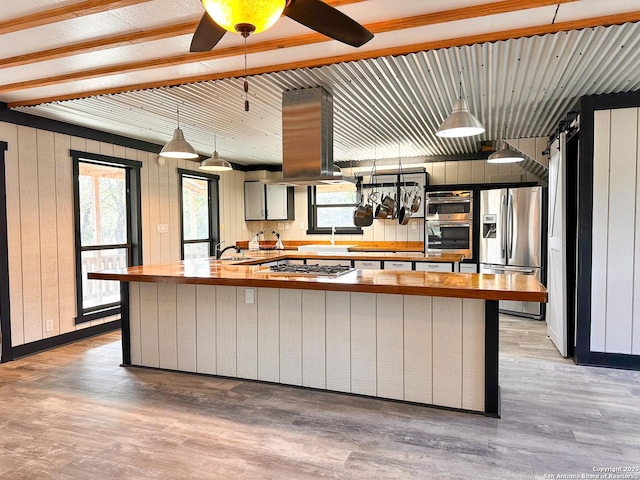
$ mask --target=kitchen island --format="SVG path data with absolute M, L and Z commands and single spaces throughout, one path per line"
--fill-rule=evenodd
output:
M 228 261 L 203 259 L 92 273 L 89 278 L 120 281 L 122 298 L 123 364 L 256 380 L 407 401 L 499 416 L 498 359 L 498 300 L 546 301 L 546 290 L 532 277 L 409 271 L 357 270 L 338 276 L 283 275 L 271 273 L 262 265 L 233 265 Z

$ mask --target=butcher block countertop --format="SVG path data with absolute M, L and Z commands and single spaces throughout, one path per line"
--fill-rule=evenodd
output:
M 285 250 L 261 250 L 257 251 L 248 251 L 243 253 L 246 260 L 237 260 L 232 263 L 249 265 L 272 261 L 290 259 L 307 259 L 312 263 L 314 259 L 361 260 L 386 261 L 406 261 L 437 262 L 451 263 L 460 262 L 464 256 L 460 254 L 428 254 L 412 252 L 385 252 L 381 251 L 375 252 L 368 251 L 364 252 L 360 251 L 338 252 L 308 252 Z M 232 252 L 232 254 L 225 253 L 222 260 L 227 256 L 235 258 L 240 257 Z
M 399 241 L 346 241 L 340 240 L 335 242 L 336 245 L 350 245 L 349 252 L 424 252 L 424 242 L 407 241 L 405 242 Z M 288 251 L 295 251 L 300 246 L 311 244 L 329 244 L 330 242 L 326 240 L 320 240 L 316 241 L 310 240 L 283 240 L 284 249 Z M 276 242 L 271 240 L 264 240 L 259 242 L 261 249 L 274 249 Z M 235 244 L 240 248 L 244 250 L 248 249 L 248 241 L 239 241 Z
M 547 302 L 547 291 L 533 276 L 480 274 L 468 274 L 412 271 L 358 270 L 336 277 L 287 275 L 268 273 L 268 267 L 257 265 L 235 265 L 230 262 L 211 259 L 199 259 L 160 264 L 138 266 L 123 269 L 89 273 L 89 279 L 114 280 L 128 282 L 138 282 L 225 285 L 230 286 L 339 291 L 467 298 L 491 300 L 505 300 Z

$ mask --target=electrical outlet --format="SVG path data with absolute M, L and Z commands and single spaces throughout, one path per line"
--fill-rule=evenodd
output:
M 45 328 L 47 333 L 52 332 L 54 329 L 53 320 L 49 319 L 50 320 L 46 320 L 45 324 Z
M 280 230 L 284 229 L 284 223 L 281 223 L 281 222 L 277 224 L 277 229 Z
M 418 223 L 416 222 L 412 222 L 412 228 L 413 230 L 417 230 L 418 228 Z
M 157 233 L 160 234 L 164 234 L 169 232 L 169 228 L 168 224 L 157 224 Z
M 305 228 L 305 224 L 302 222 L 300 222 L 299 226 L 300 230 L 304 230 Z
M 288 223 L 285 223 L 284 226 L 285 230 L 288 230 L 290 228 Z
M 255 290 L 253 289 L 245 289 L 245 303 L 248 304 L 253 304 L 255 301 Z

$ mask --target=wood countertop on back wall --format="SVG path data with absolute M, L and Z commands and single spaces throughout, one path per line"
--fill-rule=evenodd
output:
M 348 250 L 355 252 L 361 251 L 368 252 L 424 252 L 424 242 L 418 242 L 364 241 L 350 241 L 336 240 L 335 245 L 354 245 Z M 298 246 L 313 244 L 331 244 L 326 240 L 283 240 L 285 250 L 297 250 Z M 275 248 L 276 240 L 271 241 L 260 241 L 260 249 L 271 249 Z M 248 241 L 238 241 L 236 244 L 239 248 L 244 250 L 248 249 Z
M 287 275 L 268 273 L 268 268 L 260 265 L 233 265 L 228 262 L 211 259 L 197 259 L 163 264 L 145 265 L 123 269 L 89 273 L 89 279 L 113 280 L 127 282 L 141 282 L 218 285 L 253 287 L 359 292 L 448 297 L 543 302 L 547 302 L 547 291 L 533 276 L 480 274 L 443 273 L 414 271 L 359 270 L 335 277 Z

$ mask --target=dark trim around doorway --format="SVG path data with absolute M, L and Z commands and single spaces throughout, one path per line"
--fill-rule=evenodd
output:
M 0 141 L 0 331 L 2 335 L 2 354 L 0 362 L 5 362 L 13 360 L 11 329 L 10 288 L 9 281 L 8 237 L 7 227 L 6 188 L 5 157 L 5 152 L 8 148 L 8 144 L 4 141 Z
M 595 352 L 591 352 L 591 299 L 592 277 L 593 186 L 594 148 L 594 113 L 598 110 L 603 110 L 640 107 L 640 91 L 624 93 L 588 96 L 580 98 L 578 105 L 580 116 L 580 135 L 578 185 L 578 199 L 577 224 L 578 228 L 577 255 L 577 318 L 575 359 L 578 364 L 633 369 L 640 370 L 640 359 L 636 356 Z M 630 357 L 634 357 L 638 360 L 631 361 Z

